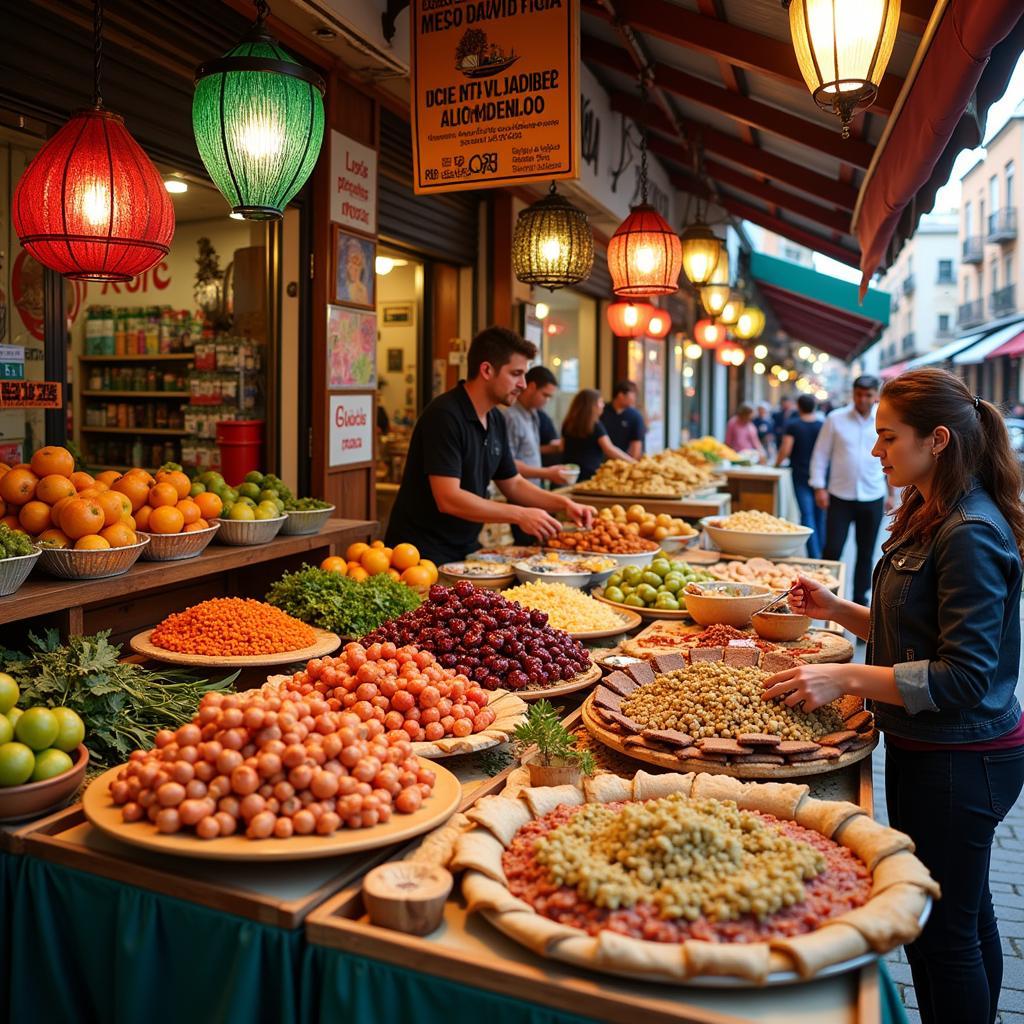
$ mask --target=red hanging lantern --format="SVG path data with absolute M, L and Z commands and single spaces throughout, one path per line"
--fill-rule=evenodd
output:
M 672 324 L 671 318 L 667 312 L 663 310 L 655 308 L 650 316 L 645 333 L 647 337 L 655 339 L 661 339 L 665 338 L 671 329 Z
M 77 112 L 37 154 L 18 182 L 13 198 L 12 221 L 21 244 L 39 263 L 71 279 L 110 282 L 128 281 L 154 266 L 168 253 L 175 226 L 174 209 L 159 172 L 125 127 L 122 117 L 103 108 L 99 87 L 100 44 L 103 10 L 97 2 L 94 31 L 97 57 L 93 108 Z
M 647 332 L 648 324 L 652 315 L 658 312 L 653 305 L 646 303 L 621 302 L 610 304 L 607 309 L 607 319 L 613 334 L 618 337 L 627 338 L 636 338 L 644 336 Z
M 726 337 L 726 331 L 722 326 L 710 320 L 700 320 L 694 326 L 694 338 L 701 347 L 707 350 L 715 349 Z
M 678 236 L 653 206 L 642 204 L 632 208 L 630 214 L 617 229 L 608 244 L 607 260 L 615 294 L 625 298 L 672 294 L 677 291 L 682 258 L 681 244 Z

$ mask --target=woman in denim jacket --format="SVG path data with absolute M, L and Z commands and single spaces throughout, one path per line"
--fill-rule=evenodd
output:
M 803 665 L 766 679 L 766 696 L 812 710 L 848 692 L 872 700 L 877 724 L 886 734 L 886 797 L 890 823 L 913 837 L 917 854 L 943 888 L 921 937 L 906 949 L 924 1024 L 992 1024 L 996 1016 L 1002 976 L 1001 946 L 988 881 L 990 851 L 995 829 L 1017 799 L 1024 784 L 1024 723 L 1015 693 L 1020 663 L 1020 628 L 1024 518 L 1021 472 L 998 409 L 970 394 L 962 380 L 942 370 L 924 369 L 900 375 L 883 388 L 876 418 L 877 441 L 873 449 L 891 485 L 905 489 L 874 575 L 870 609 L 845 601 L 803 576 L 790 600 L 793 611 L 840 623 L 867 643 L 867 665 Z

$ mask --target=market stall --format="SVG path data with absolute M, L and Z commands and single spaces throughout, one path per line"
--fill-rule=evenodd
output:
M 758 510 L 798 522 L 800 518 L 790 469 L 756 465 L 752 466 L 730 466 L 722 470 L 731 499 L 733 511 Z

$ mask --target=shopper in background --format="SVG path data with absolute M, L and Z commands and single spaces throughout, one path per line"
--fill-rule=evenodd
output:
M 757 429 L 759 441 L 767 453 L 775 448 L 773 429 L 769 407 L 763 403 L 759 403 L 756 407 L 755 414 L 752 421 Z
M 574 397 L 562 426 L 564 462 L 580 465 L 579 481 L 590 479 L 606 458 L 619 459 L 633 463 L 636 459 L 613 443 L 601 418 L 604 402 L 599 392 L 593 389 L 583 389 Z
M 814 396 L 802 393 L 797 400 L 798 415 L 789 420 L 775 463 L 779 467 L 788 459 L 795 493 L 803 525 L 809 527 L 814 531 L 807 541 L 807 555 L 812 558 L 820 558 L 825 540 L 826 512 L 816 504 L 814 491 L 809 482 L 811 456 L 823 423 L 816 410 L 817 403 Z
M 562 449 L 562 440 L 555 422 L 545 410 L 542 408 L 537 410 L 538 424 L 540 440 L 540 448 L 543 466 L 551 466 L 559 463 Z
M 893 486 L 905 489 L 875 571 L 871 609 L 843 600 L 819 583 L 800 577 L 790 603 L 794 611 L 837 622 L 867 642 L 866 665 L 803 665 L 766 678 L 766 696 L 811 711 L 848 693 L 872 701 L 877 726 L 885 733 L 886 800 L 890 824 L 913 838 L 915 852 L 942 888 L 921 934 L 906 950 L 923 1024 L 991 1024 L 996 1020 L 1003 970 L 1001 943 L 989 885 L 989 861 L 996 827 L 1018 800 L 1024 781 L 1024 724 L 1015 694 L 1021 655 L 1020 603 L 1024 541 L 1021 472 L 998 408 L 970 394 L 964 382 L 948 372 L 928 367 L 906 373 L 886 383 L 877 411 L 873 454 Z
M 386 541 L 390 546 L 404 541 L 413 543 L 423 556 L 437 563 L 461 560 L 478 547 L 482 523 L 512 523 L 541 541 L 555 536 L 562 527 L 552 513 L 564 512 L 576 523 L 589 527 L 595 510 L 535 486 L 517 472 L 508 443 L 505 418 L 497 409 L 512 405 L 524 389 L 529 360 L 536 356 L 536 347 L 511 330 L 495 326 L 484 330 L 472 340 L 467 359 L 467 379 L 429 404 L 414 427 L 404 473 L 388 526 Z M 492 480 L 506 498 L 508 504 L 486 499 Z
M 771 418 L 776 447 L 780 447 L 785 433 L 785 427 L 788 422 L 796 413 L 796 405 L 792 397 L 786 396 L 781 399 L 779 409 L 772 413 Z
M 812 451 L 809 481 L 815 492 L 815 501 L 820 509 L 827 510 L 824 559 L 840 560 L 851 524 L 855 527 L 856 557 L 853 586 L 853 601 L 858 604 L 866 604 L 877 536 L 883 513 L 892 507 L 890 491 L 880 463 L 872 454 L 875 437 L 875 406 L 880 382 L 874 376 L 862 375 L 853 381 L 852 404 L 836 410 L 827 417 Z
M 611 403 L 603 406 L 601 421 L 613 445 L 630 456 L 634 461 L 642 456 L 646 427 L 644 417 L 636 407 L 637 395 L 637 387 L 634 382 L 624 379 L 616 382 L 613 387 L 613 395 Z
M 564 484 L 567 478 L 560 464 L 544 468 L 542 462 L 539 413 L 557 391 L 557 377 L 544 366 L 534 366 L 525 374 L 526 385 L 516 401 L 502 410 L 505 416 L 509 445 L 518 472 L 527 479 L 546 480 L 557 486 Z
M 726 427 L 725 444 L 737 452 L 750 451 L 758 451 L 761 462 L 767 458 L 767 454 L 758 436 L 758 430 L 753 420 L 754 411 L 751 405 L 744 403 L 739 406 L 734 416 L 729 419 Z

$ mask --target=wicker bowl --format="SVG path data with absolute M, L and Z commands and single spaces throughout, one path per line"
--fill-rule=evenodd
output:
M 318 533 L 336 510 L 336 506 L 332 505 L 327 508 L 322 509 L 290 511 L 285 512 L 286 520 L 280 531 L 282 535 L 310 535 Z
M 273 519 L 261 520 L 233 520 L 220 518 L 214 521 L 220 524 L 220 529 L 217 534 L 218 543 L 235 546 L 252 546 L 268 543 L 274 539 L 286 521 L 288 516 L 282 515 Z
M 161 561 L 180 560 L 196 557 L 204 551 L 220 528 L 220 520 L 214 520 L 213 525 L 206 529 L 175 534 L 155 534 L 142 531 L 140 535 L 148 538 L 150 542 L 141 555 L 141 560 L 152 561 Z
M 15 787 L 0 788 L 0 822 L 9 822 L 38 817 L 49 811 L 57 808 L 70 799 L 79 788 L 84 778 L 89 759 L 89 753 L 86 747 L 80 744 L 72 756 L 73 766 L 63 773 L 47 780 L 26 783 Z
M 26 580 L 39 557 L 41 552 L 38 550 L 28 555 L 17 556 L 0 560 L 0 597 L 10 596 L 15 593 Z
M 115 576 L 125 573 L 134 565 L 149 542 L 149 538 L 145 537 L 138 544 L 101 550 L 78 550 L 67 548 L 41 548 L 39 564 L 43 570 L 58 578 L 69 580 L 89 580 Z

